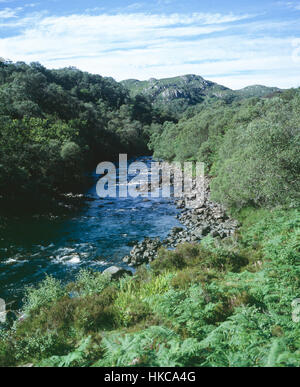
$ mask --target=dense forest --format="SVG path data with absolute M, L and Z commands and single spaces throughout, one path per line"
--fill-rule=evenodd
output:
M 154 157 L 169 160 L 198 160 L 206 163 L 206 174 L 210 177 L 212 198 L 226 207 L 229 214 L 238 220 L 241 226 L 233 236 L 223 239 L 207 235 L 198 243 L 185 243 L 171 251 L 163 248 L 150 266 L 141 266 L 133 276 L 112 281 L 109 275 L 82 270 L 74 282 L 65 285 L 50 276 L 36 288 L 27 288 L 24 306 L 18 318 L 0 330 L 0 365 L 69 366 L 300 366 L 300 327 L 299 320 L 300 274 L 299 203 L 300 181 L 300 89 L 294 89 L 256 96 L 246 92 L 239 98 L 220 98 L 208 96 L 185 108 L 173 118 L 172 109 L 159 109 L 144 95 L 133 96 L 124 86 L 110 79 L 81 72 L 75 69 L 48 70 L 38 64 L 2 63 L 0 71 L 0 142 L 0 182 L 2 199 L 12 195 L 42 196 L 73 189 L 81 180 L 84 172 L 96 162 L 121 151 L 132 154 L 153 153 Z
M 38 201 L 42 204 L 58 193 L 80 190 L 83 183 L 84 172 L 94 169 L 99 161 L 112 159 L 122 152 L 131 155 L 145 154 L 149 153 L 147 146 L 150 124 L 161 123 L 173 117 L 164 116 L 154 109 L 146 97 L 138 96 L 130 98 L 129 93 L 123 86 L 112 79 L 82 72 L 74 68 L 67 68 L 60 70 L 49 70 L 37 63 L 28 64 L 20 63 L 0 62 L 0 179 L 1 205 L 7 209 L 7 200 L 15 207 L 26 200 L 28 209 L 32 202 L 37 209 Z
M 251 98 L 230 103 L 224 101 L 206 102 L 188 109 L 178 123 L 166 122 L 151 133 L 150 148 L 154 150 L 154 156 L 168 160 L 196 160 L 204 162 L 208 173 L 213 177 L 212 188 L 213 197 L 219 202 L 230 207 L 241 208 L 247 206 L 269 206 L 281 204 L 295 204 L 299 200 L 300 184 L 299 178 L 300 170 L 300 159 L 299 155 L 300 135 L 299 125 L 300 119 L 300 90 L 295 89 L 286 91 L 271 98 Z

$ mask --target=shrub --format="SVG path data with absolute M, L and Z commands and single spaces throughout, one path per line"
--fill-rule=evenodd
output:
M 103 274 L 98 272 L 94 272 L 86 270 L 81 270 L 76 278 L 76 282 L 73 286 L 73 290 L 77 291 L 81 295 L 83 296 L 96 294 L 100 294 L 111 282 L 110 276 L 107 274 Z
M 300 169 L 300 160 L 298 146 L 300 140 L 299 119 L 299 95 L 290 104 L 286 104 L 279 97 L 265 102 L 265 115 L 244 126 L 236 126 L 227 131 L 219 151 L 218 157 L 219 161 L 215 169 L 217 176 L 212 183 L 213 198 L 229 206 L 241 207 L 249 205 L 264 206 L 269 206 L 281 204 L 299 204 L 300 181 L 299 177 Z
M 13 340 L 10 334 L 4 331 L 0 328 L 0 367 L 5 367 L 14 366 L 16 363 L 16 358 L 14 350 Z
M 13 352 L 14 350 L 14 355 L 18 363 L 28 362 L 40 360 L 49 356 L 56 355 L 62 355 L 66 354 L 70 351 L 71 347 L 65 340 L 63 336 L 59 335 L 55 332 L 47 332 L 43 333 L 39 332 L 35 332 L 34 336 L 29 334 L 14 343 Z
M 205 244 L 200 244 L 196 245 L 186 243 L 181 245 L 180 245 L 173 251 L 169 251 L 165 249 L 159 250 L 158 258 L 150 265 L 155 273 L 160 273 L 167 270 L 179 270 L 188 267 L 197 267 L 202 270 L 210 270 L 208 269 L 223 271 L 231 270 L 232 271 L 237 272 L 248 264 L 248 259 L 234 251 L 233 249 L 228 248 L 224 245 L 219 247 L 210 245 L 205 246 Z
M 81 153 L 80 147 L 75 143 L 73 142 L 67 142 L 62 146 L 61 151 L 61 153 L 60 154 L 63 160 L 69 162 L 73 162 L 78 160 Z
M 65 295 L 65 290 L 62 286 L 60 282 L 52 277 L 47 276 L 45 280 L 36 288 L 27 288 L 25 298 L 23 309 L 23 314 L 27 315 L 36 310 L 48 305 L 52 302 L 57 300 Z

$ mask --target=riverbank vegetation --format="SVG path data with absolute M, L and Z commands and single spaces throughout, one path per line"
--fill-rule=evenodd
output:
M 159 124 L 173 117 L 168 117 L 155 110 L 147 99 L 141 96 L 130 98 L 128 92 L 123 86 L 112 79 L 86 73 L 73 68 L 67 68 L 59 70 L 49 70 L 37 63 L 28 64 L 20 63 L 0 62 L 0 203 L 2 208 L 11 211 L 17 207 L 18 214 L 24 207 L 24 201 L 28 210 L 32 211 L 32 207 L 37 208 L 39 203 L 43 206 L 55 195 L 62 192 L 80 191 L 84 183 L 84 171 L 94 170 L 99 162 L 105 160 L 113 160 L 121 153 L 136 155 L 149 153 L 147 146 L 150 125 L 154 123 Z
M 140 268 L 134 277 L 127 277 L 111 282 L 109 277 L 98 273 L 81 272 L 76 282 L 63 286 L 50 276 L 36 289 L 29 289 L 22 314 L 10 330 L 1 332 L 0 347 L 0 365 L 33 364 L 37 366 L 300 366 L 300 325 L 291 317 L 296 310 L 292 303 L 299 295 L 300 283 L 299 238 L 300 228 L 299 211 L 294 209 L 273 211 L 245 209 L 239 215 L 244 224 L 235 236 L 223 241 L 207 237 L 199 245 L 183 244 L 174 251 L 161 250 L 158 259 L 152 263 L 151 268 Z
M 230 207 L 241 208 L 247 206 L 269 206 L 281 204 L 289 204 L 298 202 L 300 189 L 300 158 L 299 154 L 300 134 L 299 126 L 300 116 L 300 91 L 296 89 L 286 91 L 272 98 L 252 98 L 229 104 L 223 101 L 201 104 L 186 112 L 178 124 L 167 122 L 151 134 L 150 146 L 154 152 L 154 156 L 168 160 L 176 160 L 181 161 L 190 160 L 201 161 L 206 164 L 206 172 L 213 177 L 212 187 L 213 199 Z
M 204 99 L 200 104 L 187 108 L 178 122 L 156 111 L 144 97 L 129 98 L 125 88 L 112 80 L 70 69 L 48 71 L 40 65 L 6 64 L 0 68 L 1 133 L 0 142 L 0 175 L 1 195 L 27 195 L 33 198 L 56 190 L 71 189 L 76 181 L 80 181 L 86 165 L 99 159 L 99 155 L 111 155 L 120 152 L 145 152 L 146 141 L 156 157 L 171 160 L 197 160 L 206 162 L 206 172 L 211 178 L 211 191 L 213 199 L 226 206 L 229 212 L 242 223 L 233 236 L 223 239 L 207 236 L 198 244 L 182 244 L 173 251 L 161 249 L 158 258 L 148 267 L 140 267 L 134 276 L 112 281 L 109 276 L 83 270 L 74 283 L 64 285 L 50 276 L 36 288 L 27 289 L 24 306 L 17 319 L 8 320 L 7 326 L 0 329 L 0 365 L 73 366 L 300 366 L 300 325 L 299 321 L 300 273 L 300 219 L 299 215 L 300 169 L 300 90 L 290 90 L 267 97 L 231 101 Z

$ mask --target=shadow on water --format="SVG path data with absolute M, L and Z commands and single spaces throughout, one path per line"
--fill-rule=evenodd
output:
M 96 183 L 99 176 L 93 174 L 94 184 L 87 193 L 90 199 L 85 202 L 84 206 L 67 218 L 50 220 L 43 219 L 37 220 L 21 220 L 9 222 L 7 230 L 0 236 L 0 297 L 8 301 L 16 300 L 19 305 L 24 293 L 24 287 L 35 285 L 48 274 L 64 281 L 71 281 L 81 268 L 91 268 L 95 270 L 102 271 L 113 264 L 125 266 L 122 262 L 122 258 L 130 252 L 133 242 L 140 241 L 146 237 L 156 237 L 165 238 L 169 232 L 171 228 L 179 224 L 176 218 L 178 211 L 171 199 L 145 197 L 131 198 L 99 198 L 96 192 Z M 140 158 L 137 160 L 146 162 L 149 166 L 152 158 Z

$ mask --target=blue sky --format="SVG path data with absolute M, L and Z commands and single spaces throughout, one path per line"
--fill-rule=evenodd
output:
M 269 86 L 290 87 L 300 87 L 300 0 L 296 1 L 192 0 L 154 0 L 150 1 L 122 0 L 77 0 L 69 1 L 49 0 L 45 1 L 25 0 L 0 0 L 0 57 L 11 60 L 28 62 L 37 61 L 50 68 L 59 68 L 67 66 L 75 66 L 82 70 L 113 77 L 118 80 L 130 78 L 143 79 L 167 77 L 193 73 L 235 89 L 254 84 L 264 84 Z

